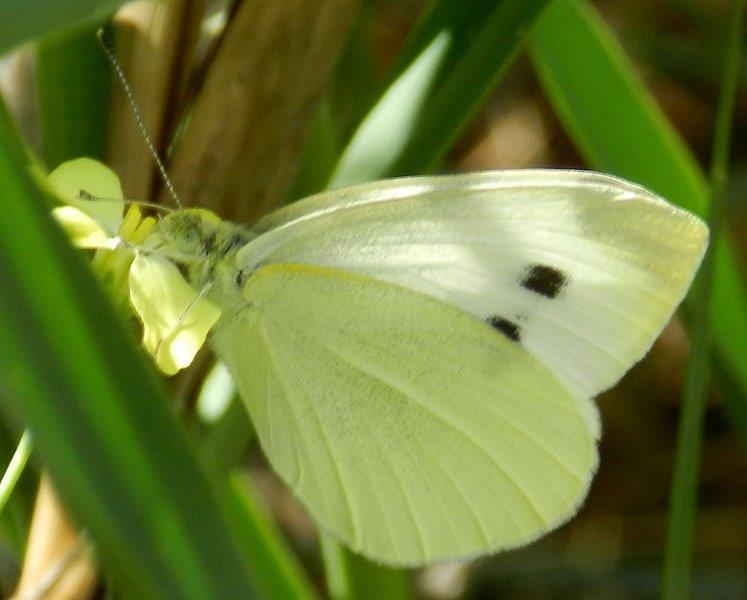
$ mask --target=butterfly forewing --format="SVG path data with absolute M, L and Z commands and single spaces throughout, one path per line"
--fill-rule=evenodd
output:
M 668 204 L 646 190 L 613 177 L 574 171 L 515 171 L 462 176 L 395 180 L 328 193 L 297 203 L 259 223 L 260 228 L 275 227 L 244 248 L 241 259 L 247 265 L 289 262 L 330 266 L 402 285 L 450 303 L 495 327 L 539 359 L 578 397 L 589 398 L 615 383 L 629 367 L 646 353 L 682 298 L 701 259 L 707 240 L 707 230 L 699 219 Z

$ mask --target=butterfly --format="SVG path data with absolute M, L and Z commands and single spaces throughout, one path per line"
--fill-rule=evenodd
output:
M 520 170 L 386 180 L 328 192 L 300 200 L 246 226 L 232 224 L 203 209 L 174 209 L 157 222 L 144 220 L 123 235 L 94 201 L 75 205 L 106 230 L 98 247 L 126 249 L 133 257 L 128 265 L 130 300 L 143 321 L 146 345 L 164 370 L 172 372 L 188 363 L 205 338 L 231 373 L 269 461 L 321 528 L 359 553 L 381 562 L 409 566 L 478 555 L 526 544 L 572 518 L 584 500 L 598 465 L 599 413 L 593 400 L 644 356 L 685 295 L 707 247 L 708 229 L 701 220 L 641 187 L 609 175 L 565 170 Z M 100 191 L 110 193 L 116 176 L 85 177 L 107 182 Z

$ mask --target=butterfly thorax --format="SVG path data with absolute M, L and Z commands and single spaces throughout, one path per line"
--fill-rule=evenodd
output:
M 227 221 L 223 221 L 216 214 L 204 209 L 182 209 L 169 214 L 160 221 L 154 236 L 158 249 L 167 258 L 174 262 L 191 285 L 199 291 L 208 286 L 212 288 L 208 296 L 222 295 L 226 290 L 235 288 L 234 281 L 241 271 L 236 264 L 236 256 L 239 250 L 256 236 L 251 230 Z

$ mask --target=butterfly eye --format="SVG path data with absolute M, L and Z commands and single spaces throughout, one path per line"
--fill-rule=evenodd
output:
M 203 251 L 202 246 L 207 236 L 205 235 L 202 221 L 198 215 L 182 212 L 167 215 L 159 224 L 159 231 L 167 245 L 178 250 L 179 252 L 187 254 L 201 254 Z
M 181 229 L 178 233 L 176 239 L 186 249 L 190 249 L 194 248 L 199 244 L 201 236 L 196 228 L 192 226 L 189 226 Z

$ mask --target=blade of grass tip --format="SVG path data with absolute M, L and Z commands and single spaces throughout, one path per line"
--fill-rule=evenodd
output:
M 30 173 L 30 154 L 21 142 L 4 105 L 0 101 L 0 186 L 3 191 L 3 216 L 0 223 L 0 375 L 3 417 L 25 423 L 34 433 L 35 447 L 73 519 L 87 529 L 96 546 L 101 565 L 115 578 L 118 588 L 135 597 L 163 598 L 184 597 L 255 597 L 249 569 L 219 504 L 219 493 L 202 471 L 177 425 L 152 370 L 80 255 L 51 218 L 44 191 Z
M 531 55 L 542 85 L 564 127 L 586 161 L 592 168 L 613 173 L 646 186 L 673 202 L 697 214 L 704 215 L 709 201 L 707 181 L 693 157 L 635 74 L 633 67 L 615 38 L 591 5 L 578 0 L 554 0 L 541 18 L 532 40 Z M 725 403 L 744 402 L 747 397 L 747 363 L 744 359 L 744 346 L 747 339 L 747 292 L 730 239 L 724 238 L 716 250 L 712 310 L 711 316 L 717 353 L 740 384 L 740 395 L 725 396 Z M 691 306 L 687 300 L 684 308 Z
M 714 274 L 715 251 L 723 228 L 731 127 L 733 119 L 742 44 L 742 28 L 745 0 L 736 0 L 733 5 L 727 36 L 726 55 L 722 87 L 717 111 L 711 174 L 711 200 L 708 221 L 711 233 L 711 243 L 704 260 L 695 294 L 696 312 L 693 319 L 690 360 L 687 368 L 673 473 L 662 585 L 662 598 L 669 600 L 686 598 L 689 593 L 693 546 L 703 422 L 708 392 L 711 337 L 710 317 Z
M 26 465 L 32 450 L 33 444 L 30 433 L 27 429 L 23 434 L 21 438 L 14 454 L 0 482 L 0 513 L 2 512 L 12 493 Z
M 82 25 L 100 22 L 126 0 L 56 0 L 52 2 L 45 0 L 1 0 L 0 5 L 0 55 L 23 43 L 63 29 L 69 29 Z

